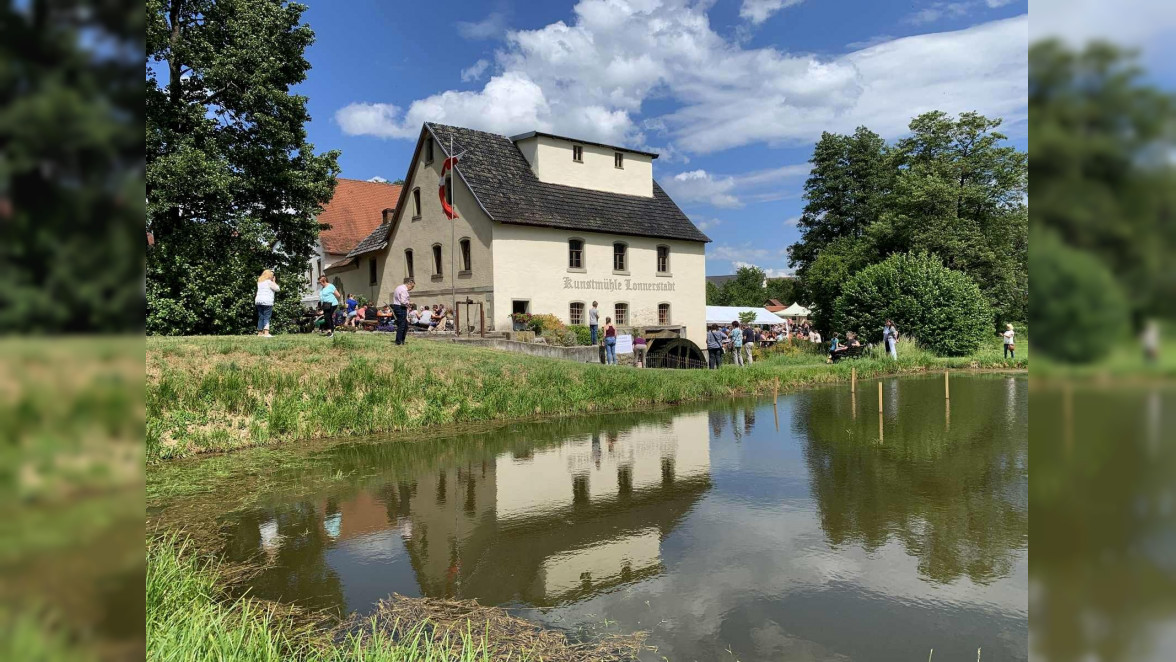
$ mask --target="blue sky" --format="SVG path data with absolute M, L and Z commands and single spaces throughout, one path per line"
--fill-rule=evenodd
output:
M 798 238 L 795 222 L 803 205 L 801 194 L 812 144 L 823 130 L 845 132 L 863 124 L 891 139 L 901 136 L 910 117 L 927 110 L 976 111 L 1004 118 L 1011 142 L 1025 149 L 1026 51 L 1030 33 L 1025 0 L 910 1 L 726 0 L 699 3 L 682 0 L 615 0 L 410 3 L 352 0 L 346 3 L 304 0 L 310 7 L 304 17 L 318 35 L 307 55 L 313 67 L 299 92 L 309 96 L 310 138 L 318 150 L 340 149 L 344 178 L 403 178 L 421 122 L 430 120 L 510 134 L 536 129 L 658 151 L 654 176 L 714 242 L 707 247 L 708 274 L 730 273 L 741 263 L 755 264 L 773 273 L 788 273 L 786 247 Z

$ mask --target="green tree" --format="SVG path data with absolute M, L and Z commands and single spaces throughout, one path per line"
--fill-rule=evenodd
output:
M 912 135 L 897 142 L 892 152 L 896 176 L 881 221 L 869 229 L 880 255 L 909 251 L 925 251 L 938 255 L 948 268 L 966 272 L 979 285 L 1001 321 L 1024 320 L 1027 313 L 1027 154 L 1001 144 L 1007 137 L 995 131 L 1002 121 L 966 112 L 954 119 L 942 112 L 929 112 L 914 119 L 910 125 Z
M 868 265 L 875 264 L 898 252 L 930 252 L 975 279 L 1001 320 L 1024 320 L 1027 313 L 1027 155 L 1003 144 L 1006 137 L 995 131 L 1001 121 L 966 112 L 955 119 L 939 111 L 917 116 L 910 124 L 911 135 L 889 147 L 882 139 L 862 126 L 852 137 L 825 133 L 814 147 L 812 172 L 805 186 L 806 207 L 800 221 L 801 239 L 789 248 L 790 263 L 796 268 L 802 295 L 813 304 L 817 327 L 828 330 L 833 306 L 847 279 Z
M 716 306 L 725 304 L 721 301 L 722 293 L 721 288 L 714 283 L 707 280 L 706 285 L 706 305 Z
M 143 36 L 142 9 L 113 3 L 6 2 L 0 10 L 0 282 L 0 331 L 37 332 L 115 332 L 141 328 L 143 309 L 142 280 L 144 235 L 138 229 L 144 201 L 141 142 L 143 103 L 137 68 Z
M 992 330 L 992 312 L 979 288 L 965 273 L 946 268 L 937 256 L 927 253 L 894 255 L 884 261 L 867 267 L 847 281 L 834 306 L 834 329 L 846 331 L 855 331 L 863 338 L 876 342 L 881 340 L 883 325 L 887 319 L 892 319 L 902 334 L 914 336 L 921 343 L 939 354 L 948 355 L 964 355 L 976 350 Z
M 275 307 L 276 322 L 290 321 L 297 308 L 308 260 L 319 228 L 315 216 L 334 191 L 338 152 L 316 154 L 306 139 L 306 97 L 290 93 L 290 87 L 304 80 L 309 66 L 303 52 L 313 41 L 313 31 L 300 20 L 306 6 L 279 0 L 147 0 L 146 88 L 147 226 L 156 240 L 147 257 L 147 330 L 153 334 L 238 333 L 252 326 L 255 279 L 264 268 L 273 268 L 282 286 Z
M 721 286 L 718 300 L 722 302 L 717 305 L 740 306 L 761 306 L 765 300 L 764 280 L 765 276 L 763 270 L 754 266 L 744 266 L 737 269 L 735 278 L 727 281 Z
M 765 290 L 765 300 L 770 299 L 775 299 L 787 306 L 798 300 L 797 284 L 794 278 L 786 277 L 768 278 Z
M 1137 323 L 1146 315 L 1176 313 L 1176 278 L 1170 260 L 1176 248 L 1176 175 L 1170 159 L 1176 138 L 1176 98 L 1147 84 L 1135 56 L 1107 43 L 1093 43 L 1077 53 L 1056 40 L 1035 44 L 1029 51 L 1029 130 L 1033 158 L 1030 169 L 1035 199 L 1030 211 L 1034 228 L 1050 228 L 1065 244 L 1096 256 L 1118 280 Z

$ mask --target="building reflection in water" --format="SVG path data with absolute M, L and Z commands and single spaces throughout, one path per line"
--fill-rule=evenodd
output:
M 229 557 L 244 559 L 259 550 L 278 567 L 252 582 L 258 597 L 294 599 L 309 607 L 347 610 L 366 607 L 345 596 L 341 576 L 356 567 L 395 560 L 408 562 L 419 594 L 436 597 L 476 598 L 486 604 L 522 602 L 544 607 L 584 597 L 660 573 L 660 542 L 708 490 L 710 462 L 707 412 L 663 416 L 642 424 L 582 425 L 592 431 L 580 432 L 564 423 L 525 427 L 523 438 L 487 440 L 485 436 L 455 440 L 414 453 L 371 454 L 363 447 L 328 455 L 320 472 L 348 472 L 352 464 L 370 477 L 331 492 L 314 506 L 304 502 L 241 514 L 230 524 Z M 754 422 L 754 412 L 742 424 L 749 432 Z M 402 586 L 384 592 L 413 593 Z M 525 432 L 537 430 L 536 440 L 526 439 Z

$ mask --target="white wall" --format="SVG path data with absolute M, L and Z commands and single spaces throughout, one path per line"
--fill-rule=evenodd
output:
M 515 142 L 529 162 L 540 181 L 595 190 L 647 197 L 653 197 L 652 156 L 623 152 L 623 168 L 616 168 L 614 157 L 616 149 L 543 136 L 536 136 Z M 580 163 L 573 160 L 573 145 L 580 145 L 583 149 L 583 159 Z
M 658 325 L 658 303 L 670 303 L 671 324 L 686 326 L 686 337 L 703 348 L 705 337 L 705 243 L 589 233 L 498 223 L 493 228 L 494 320 L 497 329 L 509 329 L 512 299 L 530 299 L 530 313 L 552 313 L 568 324 L 571 301 L 580 301 L 589 307 L 594 299 L 599 302 L 601 325 L 606 316 L 614 316 L 615 302 L 629 303 L 629 325 Z M 585 241 L 584 269 L 574 271 L 568 268 L 568 239 L 575 237 Z M 616 273 L 613 269 L 613 241 L 628 243 L 628 273 Z M 660 243 L 670 247 L 670 270 L 668 275 L 657 274 L 656 248 Z M 635 289 L 650 286 L 666 288 L 658 290 Z

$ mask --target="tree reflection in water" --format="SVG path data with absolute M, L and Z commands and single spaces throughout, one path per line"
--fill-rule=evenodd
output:
M 920 577 L 945 584 L 964 576 L 981 585 L 1009 575 L 1017 551 L 1027 549 L 1028 507 L 1024 488 L 1027 478 L 1027 408 L 1007 405 L 1001 399 L 1027 398 L 1027 380 L 1001 376 L 1009 381 L 1009 389 L 980 388 L 977 381 L 963 380 L 953 385 L 949 428 L 941 378 L 885 380 L 885 441 L 880 443 L 875 403 L 870 397 L 855 400 L 846 388 L 815 391 L 800 406 L 795 421 L 806 433 L 805 457 L 811 473 L 811 489 L 818 506 L 822 528 L 831 546 L 857 544 L 872 552 L 894 539 L 911 555 L 917 557 Z M 859 409 L 856 418 L 851 408 L 855 403 Z

